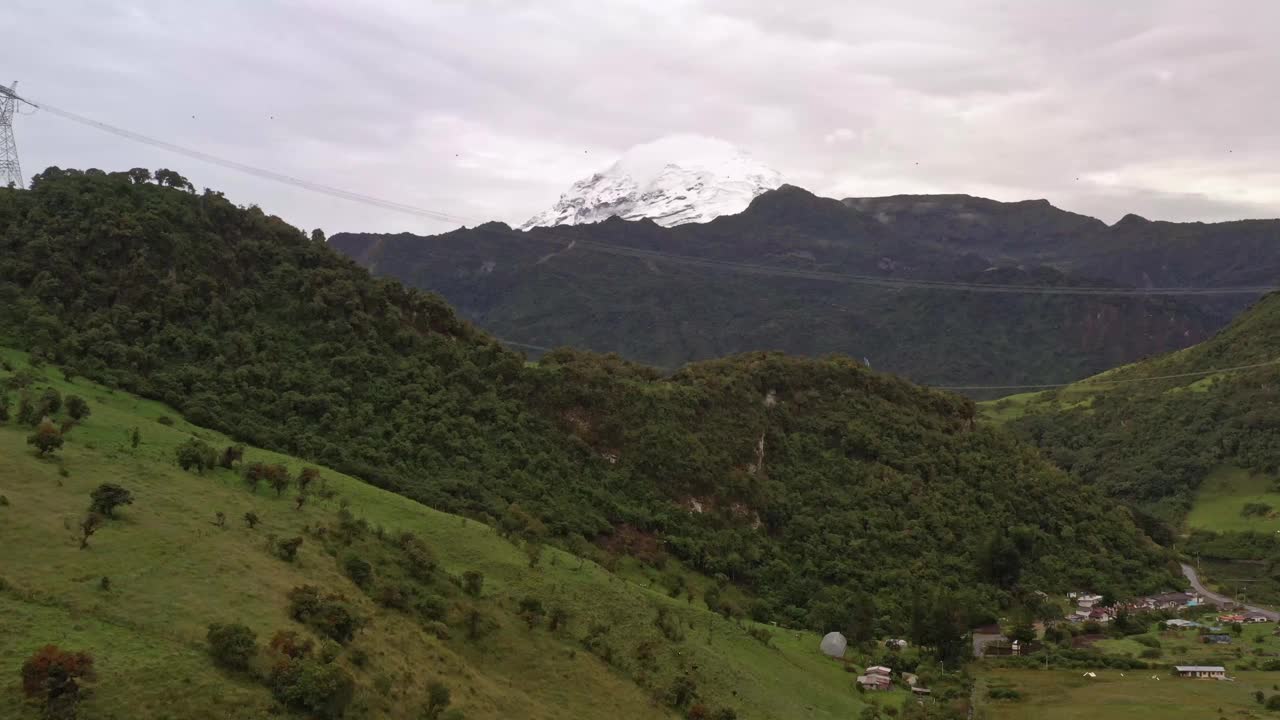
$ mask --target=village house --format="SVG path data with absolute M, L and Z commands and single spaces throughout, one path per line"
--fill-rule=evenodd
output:
M 1245 614 L 1245 622 L 1250 623 L 1263 623 L 1270 622 L 1270 618 L 1265 614 L 1258 612 L 1250 612 Z
M 999 644 L 1003 644 L 1005 640 L 1003 633 L 999 625 L 992 624 L 973 629 L 971 635 L 973 657 L 980 658 L 984 656 L 988 647 Z
M 1101 602 L 1103 598 L 1101 595 L 1084 593 L 1086 594 L 1079 594 L 1075 599 L 1077 606 L 1081 608 L 1090 609 L 1094 607 L 1097 603 Z
M 884 666 L 870 666 L 864 671 L 869 675 L 876 675 L 891 676 L 892 672 L 891 668 Z
M 1225 668 L 1222 666 L 1174 666 L 1179 677 L 1188 678 L 1200 678 L 1225 679 Z
M 892 683 L 891 679 L 887 675 L 873 674 L 868 674 L 857 676 L 856 681 L 863 689 L 878 691 L 886 691 L 891 689 Z
M 1232 637 L 1227 634 L 1207 634 L 1202 636 L 1202 642 L 1206 644 L 1230 644 L 1232 641 Z
M 1224 623 L 1242 623 L 1246 621 L 1244 614 L 1225 614 L 1218 617 L 1218 621 Z
M 1192 629 L 1202 627 L 1201 623 L 1189 620 L 1179 619 L 1172 619 L 1165 622 L 1167 628 L 1182 629 Z

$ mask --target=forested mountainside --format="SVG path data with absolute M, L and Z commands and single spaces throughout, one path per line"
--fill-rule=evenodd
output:
M 1280 294 L 1268 294 L 1214 337 L 1191 348 L 1121 368 L 1061 390 L 999 401 L 988 406 L 997 414 L 1012 414 L 1011 427 L 1044 451 L 1048 457 L 1082 481 L 1172 521 L 1180 521 L 1190 507 L 1196 490 L 1214 469 L 1225 464 L 1272 475 L 1280 471 L 1280 441 L 1273 430 L 1280 424 L 1280 364 L 1274 364 L 1280 357 Z M 1257 364 L 1262 366 L 1210 375 L 1196 373 Z
M 587 540 L 657 560 L 669 553 L 702 572 L 739 583 L 756 598 L 749 610 L 759 618 L 826 627 L 836 618 L 866 618 L 860 629 L 905 629 L 913 601 L 928 602 L 930 588 L 962 598 L 944 605 L 989 615 L 1027 592 L 1085 586 L 1122 593 L 1159 587 L 1171 577 L 1162 552 L 1138 530 L 1125 510 L 1052 468 L 1031 449 L 998 430 L 976 426 L 972 402 L 878 373 L 849 358 L 802 359 L 759 352 L 693 365 L 669 377 L 609 356 L 561 350 L 532 366 L 459 318 L 440 298 L 370 274 L 278 218 L 232 205 L 219 194 L 154 185 L 144 170 L 110 174 L 52 169 L 37 175 L 30 190 L 0 189 L 0 331 L 39 360 L 178 407 L 189 420 L 255 444 L 317 461 L 435 507 L 484 519 L 570 547 Z
M 539 346 L 570 346 L 617 352 L 630 359 L 672 369 L 688 361 L 754 350 L 776 350 L 812 356 L 838 351 L 926 384 L 1005 384 L 1065 381 L 1201 340 L 1224 322 L 1229 309 L 1197 299 L 985 294 L 865 286 L 804 277 L 785 277 L 717 267 L 719 261 L 877 277 L 1043 285 L 1098 285 L 1104 282 L 1007 257 L 1002 246 L 1047 238 L 1061 244 L 1101 223 L 1055 210 L 1046 203 L 1018 204 L 993 230 L 971 242 L 953 240 L 940 228 L 953 220 L 909 222 L 786 186 L 758 197 L 745 212 L 706 223 L 664 228 L 650 222 L 606 221 L 598 224 L 517 232 L 497 222 L 435 236 L 338 234 L 330 243 L 375 272 L 442 295 L 466 317 L 503 339 Z M 654 251 L 698 258 L 692 262 L 650 255 Z

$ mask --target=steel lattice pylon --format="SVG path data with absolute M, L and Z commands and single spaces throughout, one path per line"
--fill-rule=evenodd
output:
M 0 186 L 6 186 L 11 184 L 16 187 L 25 187 L 25 183 L 21 168 L 15 139 L 13 131 L 12 120 L 17 111 L 18 100 L 15 93 L 17 83 L 16 81 L 8 88 L 0 87 Z

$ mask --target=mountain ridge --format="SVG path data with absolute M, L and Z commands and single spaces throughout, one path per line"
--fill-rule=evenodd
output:
M 521 229 L 600 222 L 611 217 L 633 220 L 649 219 L 664 226 L 706 222 L 722 215 L 737 213 L 762 192 L 778 187 L 783 181 L 780 174 L 722 140 L 687 134 L 669 136 L 631 148 L 608 168 L 576 182 L 563 194 L 552 208 L 536 215 L 521 225 Z

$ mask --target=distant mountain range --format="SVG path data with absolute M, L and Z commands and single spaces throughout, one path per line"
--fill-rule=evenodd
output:
M 434 236 L 340 233 L 330 239 L 334 247 L 376 272 L 439 293 L 474 322 L 508 340 L 545 347 L 568 345 L 610 352 L 663 367 L 743 351 L 772 348 L 811 356 L 840 351 L 921 382 L 943 385 L 1001 385 L 1065 382 L 1147 356 L 1194 344 L 1221 327 L 1252 300 L 1251 296 L 1144 297 L 995 294 L 875 287 L 715 268 L 718 261 L 889 278 L 1055 286 L 1224 286 L 1266 284 L 1277 276 L 1280 221 L 1249 221 L 1211 224 L 1151 222 L 1131 215 L 1112 226 L 1038 200 L 1007 203 L 960 195 L 827 199 L 790 185 L 758 195 L 743 212 L 708 222 L 665 227 L 651 221 L 613 218 L 598 223 L 517 231 L 497 222 Z M 699 264 L 670 260 L 653 252 L 697 257 Z

